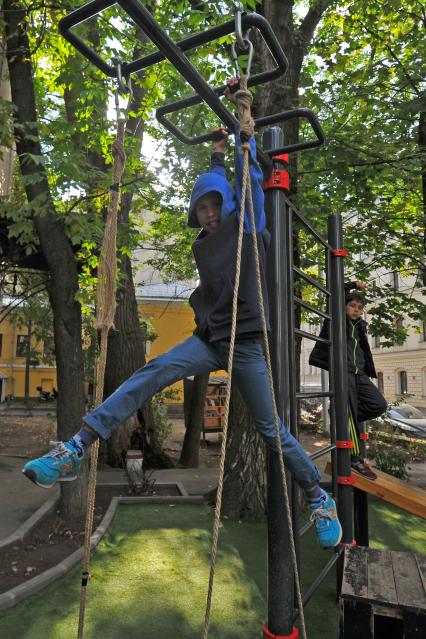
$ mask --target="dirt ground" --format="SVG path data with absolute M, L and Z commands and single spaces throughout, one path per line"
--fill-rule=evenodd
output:
M 29 540 L 0 551 L 0 591 L 3 592 L 29 579 L 55 565 L 82 545 L 84 533 L 84 522 L 79 522 L 73 526 L 65 524 L 59 516 L 59 512 L 54 512 L 43 520 L 32 532 Z M 0 415 L 0 455 L 22 457 L 23 461 L 43 454 L 48 451 L 50 441 L 56 439 L 56 419 L 50 416 L 37 416 L 29 417 Z M 213 467 L 218 466 L 220 451 L 220 434 L 207 435 L 208 443 L 200 445 L 200 468 Z M 171 434 L 163 447 L 170 457 L 177 463 L 180 455 L 184 433 L 183 419 L 172 419 L 173 426 Z M 113 491 L 98 490 L 94 520 L 94 527 L 96 528 L 110 502 L 112 496 L 120 494 L 128 494 L 127 490 L 117 490 Z M 303 445 L 311 452 L 328 442 L 311 434 L 303 434 Z

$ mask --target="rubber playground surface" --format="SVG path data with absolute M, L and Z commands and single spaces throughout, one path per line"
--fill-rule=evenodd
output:
M 155 639 L 163 637 L 181 639 L 201 639 L 209 571 L 209 558 L 212 524 L 212 511 L 205 506 L 143 504 L 139 505 L 121 505 L 111 528 L 93 556 L 91 566 L 92 577 L 88 588 L 85 639 Z M 266 600 L 266 533 L 264 524 L 242 524 L 224 521 L 221 531 L 209 638 L 214 639 L 259 639 L 267 617 Z M 0 636 L 12 639 L 75 639 L 77 633 L 80 581 L 79 567 L 42 592 L 2 614 L 0 618 Z M 371 546 L 405 551 L 422 552 L 426 546 L 426 526 L 423 520 L 379 501 L 372 500 L 370 507 Z M 336 578 L 333 569 L 307 607 L 305 613 L 308 635 L 312 639 L 337 639 L 339 611 L 335 596 Z M 329 557 L 329 551 L 319 551 L 312 530 L 302 539 L 302 591 L 306 589 Z

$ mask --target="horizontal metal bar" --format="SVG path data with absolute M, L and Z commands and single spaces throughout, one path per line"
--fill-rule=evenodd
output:
M 296 393 L 296 398 L 298 399 L 311 398 L 326 397 L 330 397 L 334 396 L 334 392 L 331 391 L 327 392 L 323 391 L 319 392 L 315 392 L 313 391 L 311 392 L 300 392 Z
M 329 290 L 319 283 L 314 279 L 305 273 L 300 269 L 297 267 L 293 266 L 293 271 L 312 285 L 323 292 L 323 293 L 327 295 L 331 295 L 331 292 Z
M 259 118 L 255 121 L 258 128 L 267 126 L 297 118 L 302 118 L 308 120 L 316 136 L 316 139 L 283 146 L 278 148 L 265 150 L 266 153 L 271 156 L 300 151 L 305 149 L 317 147 L 323 145 L 325 141 L 325 136 L 318 119 L 314 113 L 310 109 L 304 108 L 297 108 L 286 111 Z
M 330 251 L 333 251 L 333 247 L 328 243 L 326 239 L 322 237 L 309 221 L 293 206 L 291 208 L 292 212 L 311 234 L 320 243 L 326 248 Z
M 295 296 L 294 298 L 294 302 L 314 313 L 319 315 L 324 318 L 327 319 L 331 320 L 331 315 L 322 311 L 319 309 L 314 307 L 308 303 L 299 298 Z
M 71 31 L 73 27 L 85 21 L 117 3 L 117 0 L 93 0 L 72 12 L 60 20 L 59 25 L 60 33 L 69 41 L 87 58 L 107 75 L 114 78 L 116 74 L 116 67 L 105 62 L 96 51 L 77 35 Z M 244 32 L 253 26 L 259 28 L 267 45 L 271 45 L 277 62 L 280 68 L 279 76 L 286 72 L 288 65 L 288 61 L 280 45 L 267 20 L 261 15 L 254 13 L 242 15 L 242 24 Z M 177 42 L 176 46 L 185 51 L 207 43 L 234 32 L 235 28 L 235 20 L 230 20 L 205 31 L 198 33 Z M 122 69 L 123 76 L 140 71 L 166 59 L 166 55 L 160 50 L 130 62 L 123 62 Z M 258 84 L 276 78 L 277 68 L 258 74 Z M 123 9 L 127 12 L 125 6 L 120 2 Z
M 285 73 L 288 67 L 288 61 L 284 53 L 280 44 L 267 20 L 261 15 L 254 13 L 244 14 L 242 18 L 243 29 L 246 31 L 250 28 L 255 27 L 260 33 L 275 62 L 275 67 L 271 70 L 262 72 L 249 77 L 248 82 L 248 87 L 257 86 L 273 80 Z M 186 98 L 158 108 L 156 112 L 156 116 L 159 122 L 181 141 L 186 144 L 197 144 L 208 141 L 213 139 L 214 133 L 210 133 L 198 136 L 188 137 L 181 131 L 165 116 L 170 113 L 176 112 L 194 105 L 199 104 L 203 101 L 202 95 L 194 95 Z M 211 36 L 209 41 L 216 39 L 220 36 L 218 27 L 208 30 Z M 219 96 L 223 95 L 227 86 L 225 85 L 212 90 Z M 234 28 L 234 21 L 225 24 L 230 25 L 229 33 L 233 32 Z M 231 134 L 235 130 L 231 128 Z
M 315 341 L 329 345 L 331 344 L 331 340 L 323 338 L 320 337 L 307 332 L 300 329 L 295 329 L 294 333 L 295 332 L 298 335 L 314 341 Z
M 59 30 L 61 34 L 65 38 L 91 62 L 97 66 L 103 73 L 111 77 L 116 77 L 116 67 L 107 63 L 102 59 L 94 48 L 90 46 L 80 37 L 71 31 L 71 28 L 89 19 L 104 10 L 116 4 L 116 0 L 94 0 L 82 6 L 73 11 L 59 21 Z
M 331 444 L 327 446 L 320 449 L 309 455 L 312 461 L 313 460 L 314 460 L 329 453 L 330 452 L 336 449 L 336 445 L 335 444 Z

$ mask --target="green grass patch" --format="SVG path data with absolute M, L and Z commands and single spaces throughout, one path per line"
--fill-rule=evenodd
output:
M 212 524 L 212 512 L 209 508 L 192 505 L 171 506 L 148 504 L 121 507 L 111 529 L 92 558 L 91 570 L 92 576 L 88 590 L 85 639 L 152 639 L 163 637 L 176 637 L 180 639 L 200 639 L 202 630 L 209 571 L 209 558 Z M 214 590 L 210 639 L 259 639 L 267 616 L 266 599 L 266 526 L 259 524 L 241 524 L 225 521 L 221 531 Z M 3 614 L 0 619 L 0 636 L 24 639 L 75 639 L 77 630 L 80 572 L 78 568 L 42 592 Z M 425 521 L 378 501 L 371 501 L 370 524 L 372 544 L 376 547 L 419 552 L 426 542 Z M 338 607 L 335 600 L 336 577 L 333 569 L 306 609 L 308 636 L 313 639 L 332 639 L 338 636 Z M 329 552 L 319 551 L 313 532 L 309 532 L 302 541 L 302 573 L 303 589 L 307 588 L 330 556 Z

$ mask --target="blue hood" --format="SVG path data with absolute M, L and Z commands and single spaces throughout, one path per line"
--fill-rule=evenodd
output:
M 191 196 L 188 217 L 188 226 L 195 228 L 200 227 L 195 211 L 195 204 L 201 197 L 212 191 L 218 192 L 222 197 L 222 202 L 221 219 L 222 221 L 236 210 L 236 202 L 233 189 L 226 178 L 218 173 L 212 171 L 199 176 L 194 185 Z

